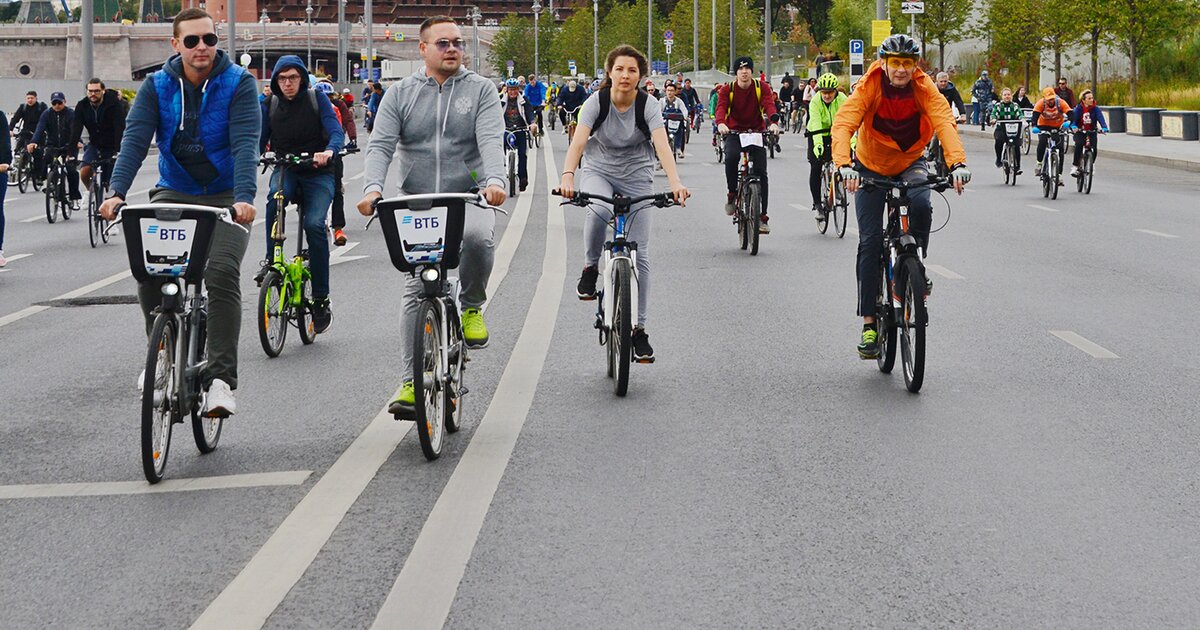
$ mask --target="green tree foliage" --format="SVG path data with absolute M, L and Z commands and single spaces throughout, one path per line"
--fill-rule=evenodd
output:
M 945 67 L 945 49 L 947 44 L 956 42 L 966 37 L 970 31 L 969 20 L 975 2 L 971 0 L 925 0 L 925 13 L 916 16 L 916 24 L 922 42 L 936 43 L 938 50 L 937 67 Z M 901 15 L 898 1 L 892 9 L 892 16 Z
M 1001 2 L 992 2 L 989 6 L 977 35 L 983 36 L 991 35 L 993 52 L 1010 67 L 1022 67 L 1025 73 L 1023 83 L 1028 86 L 1031 79 L 1031 66 L 1038 63 L 1040 58 L 1041 26 L 1044 19 L 1040 12 L 1040 0 L 1005 0 Z M 1036 92 L 1036 85 L 1030 87 L 1030 92 Z
M 566 74 L 569 69 L 566 63 L 570 60 L 575 60 L 577 64 L 577 71 L 591 76 L 594 72 L 593 63 L 593 15 L 590 4 L 585 7 L 581 7 L 569 18 L 561 23 L 558 33 L 555 37 L 553 56 L 559 63 L 553 66 L 543 66 L 542 70 L 544 74 Z M 597 63 L 599 67 L 603 67 L 605 50 L 600 50 Z
M 534 72 L 535 43 L 533 18 L 511 14 L 503 20 L 488 54 L 488 61 L 500 76 L 506 76 L 506 62 L 510 59 L 514 61 L 514 73 L 527 75 Z M 539 55 L 538 70 L 544 74 L 560 65 L 555 55 L 555 39 L 558 29 L 553 20 L 548 18 L 539 20 L 537 47 Z
M 869 46 L 871 42 L 871 22 L 875 17 L 875 0 L 833 0 L 832 6 L 829 12 L 829 24 L 830 36 L 821 49 L 827 52 L 833 50 L 842 51 L 848 49 L 848 42 L 853 39 L 861 39 Z
M 717 49 L 716 60 L 712 59 L 712 9 L 714 0 L 699 0 L 699 53 L 701 68 L 715 67 L 719 69 L 726 69 L 729 57 L 729 38 L 728 1 L 717 0 L 717 26 L 716 37 Z M 747 1 L 735 2 L 736 36 L 737 55 L 750 55 L 758 59 L 762 54 L 762 23 Z M 666 22 L 675 33 L 672 63 L 692 58 L 693 0 L 679 0 Z
M 1137 103 L 1137 86 L 1139 75 L 1139 58 L 1147 51 L 1173 38 L 1195 22 L 1200 16 L 1196 3 L 1186 0 L 1106 0 L 1112 11 L 1111 16 L 1114 39 L 1129 58 L 1129 104 Z

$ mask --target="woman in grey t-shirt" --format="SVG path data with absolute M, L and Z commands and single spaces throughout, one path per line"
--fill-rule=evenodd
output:
M 568 150 L 560 183 L 560 192 L 568 198 L 577 190 L 611 197 L 616 192 L 628 197 L 652 194 L 654 187 L 655 156 L 662 164 L 676 202 L 683 204 L 690 194 L 679 178 L 673 155 L 663 124 L 660 105 L 656 99 L 648 98 L 644 110 L 644 121 L 650 132 L 649 141 L 638 127 L 635 102 L 640 82 L 649 70 L 646 58 L 633 46 L 623 45 L 615 48 L 607 55 L 605 80 L 601 88 L 610 98 L 609 112 L 596 133 L 591 135 L 600 111 L 601 91 L 596 91 L 582 106 L 575 135 Z M 643 362 L 653 361 L 654 355 L 645 330 L 646 313 L 650 281 L 650 249 L 651 207 L 645 207 L 632 214 L 627 224 L 627 239 L 637 243 L 638 303 L 637 324 L 632 338 L 634 359 Z M 594 300 L 599 272 L 598 265 L 608 231 L 607 220 L 611 219 L 611 209 L 599 203 L 585 217 L 585 264 L 577 291 L 580 299 Z M 582 157 L 587 158 L 576 176 Z

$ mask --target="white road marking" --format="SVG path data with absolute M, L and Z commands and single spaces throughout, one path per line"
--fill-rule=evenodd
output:
M 1029 207 L 1036 209 L 1042 210 L 1048 212 L 1056 212 L 1054 213 L 1060 212 L 1060 210 L 1053 208 L 1045 206 L 1034 204 L 1028 204 Z
M 260 629 L 302 576 L 360 494 L 397 446 L 414 426 L 412 422 L 396 422 L 385 406 L 285 519 L 238 575 L 233 579 L 192 625 L 196 629 L 210 628 L 222 630 L 243 628 Z M 498 247 L 496 260 L 511 260 L 520 237 L 505 238 L 511 230 L 524 230 L 525 223 L 514 224 L 510 222 Z M 504 280 L 509 266 L 495 265 L 489 284 L 489 293 Z M 522 372 L 526 367 L 510 359 L 509 365 Z
M 47 217 L 43 214 L 35 216 L 20 220 L 19 223 L 31 223 L 39 221 L 45 221 Z
M 1083 337 L 1072 331 L 1058 331 L 1050 330 L 1051 334 L 1095 358 L 1104 359 L 1111 359 L 1120 358 L 1116 354 Z
M 926 268 L 944 278 L 954 280 L 964 280 L 965 277 L 952 271 L 943 266 L 934 264 L 926 264 Z
M 1147 229 L 1136 229 L 1134 231 L 1146 234 L 1170 239 L 1178 238 L 1180 236 Z
M 25 258 L 31 257 L 33 254 L 26 253 L 28 254 L 20 254 L 7 257 L 8 264 Z
M 548 352 L 566 277 L 566 236 L 562 208 L 551 195 L 547 201 L 547 232 L 542 271 L 522 331 L 482 421 L 424 525 L 395 583 L 375 619 L 372 628 L 418 628 L 441 629 L 444 625 L 489 508 L 528 414 Z M 551 149 L 544 152 L 547 173 L 556 172 Z
M 363 178 L 365 174 L 365 170 L 355 175 L 345 179 L 344 181 L 354 181 Z
M 80 288 L 51 299 L 57 300 L 77 298 L 131 276 L 130 272 L 126 270 Z M 47 306 L 34 305 L 0 318 L 0 327 L 20 320 L 51 308 Z
M 360 244 L 360 242 L 348 242 L 344 245 L 336 248 L 330 253 L 331 257 L 341 257 Z
M 19 499 L 128 495 L 273 486 L 292 486 L 302 484 L 310 475 L 312 471 L 285 471 L 221 476 L 175 479 L 168 479 L 152 486 L 144 481 L 106 482 L 12 485 L 0 486 L 0 500 Z
M 370 256 L 364 255 L 358 256 L 330 257 L 329 266 L 334 266 L 340 264 L 357 260 L 368 258 Z

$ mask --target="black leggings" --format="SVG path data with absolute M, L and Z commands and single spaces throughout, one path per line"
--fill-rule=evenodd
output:
M 1077 167 L 1080 166 L 1082 155 L 1087 134 L 1080 132 L 1075 132 L 1074 137 L 1075 142 L 1074 149 L 1073 165 Z M 1091 142 L 1093 150 L 1097 149 L 1098 143 L 1098 134 L 1091 134 Z
M 825 143 L 825 148 L 823 156 L 819 158 L 813 153 L 814 139 L 810 136 L 808 144 L 808 159 L 810 163 L 810 171 L 809 184 L 814 206 L 820 206 L 822 202 L 821 195 L 821 183 L 823 167 L 825 162 L 830 160 L 831 143 L 828 136 L 824 136 L 820 139 Z

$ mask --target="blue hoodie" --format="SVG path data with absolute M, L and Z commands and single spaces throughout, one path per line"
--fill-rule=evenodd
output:
M 344 147 L 344 130 L 338 119 L 330 100 L 322 94 L 316 101 L 321 122 L 328 140 L 325 149 L 337 153 Z M 308 99 L 307 93 L 312 87 L 308 71 L 300 57 L 293 55 L 285 55 L 280 58 L 274 68 L 271 82 L 272 98 L 283 99 L 283 91 L 277 80 L 278 75 L 289 68 L 296 68 L 301 76 L 300 92 L 297 93 L 297 99 Z M 259 151 L 263 152 L 271 138 L 268 101 L 264 100 L 261 108 L 262 124 Z
M 243 69 L 233 64 L 225 52 L 218 50 L 213 61 L 213 70 L 205 83 L 196 87 L 183 77 L 182 58 L 176 53 L 141 85 L 127 118 L 119 156 L 114 168 L 111 186 L 113 193 L 125 197 L 147 154 L 152 138 L 156 138 L 159 150 L 159 180 L 157 186 L 192 195 L 207 195 L 233 192 L 235 202 L 254 204 L 257 188 L 257 145 L 260 133 L 261 117 L 257 99 L 258 90 L 254 78 Z

